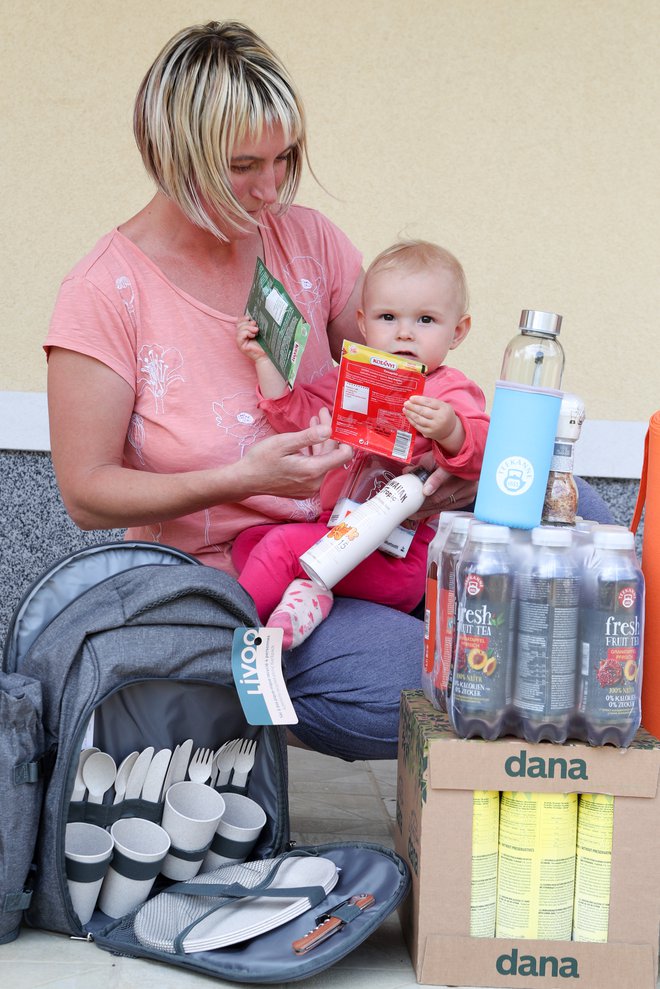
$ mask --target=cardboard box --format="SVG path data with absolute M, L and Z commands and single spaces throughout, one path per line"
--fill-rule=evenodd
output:
M 425 984 L 478 987 L 572 986 L 591 989 L 655 989 L 658 972 L 658 945 L 660 918 L 660 742 L 641 729 L 629 749 L 594 748 L 582 743 L 532 745 L 514 737 L 491 741 L 458 739 L 445 718 L 430 705 L 420 691 L 406 691 L 402 694 L 396 820 L 396 850 L 411 866 L 412 892 L 399 910 L 418 982 Z M 608 943 L 470 938 L 470 906 L 473 790 L 489 790 L 614 793 L 615 797 Z

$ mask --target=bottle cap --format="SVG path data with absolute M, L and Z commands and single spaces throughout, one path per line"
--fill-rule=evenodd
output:
M 562 316 L 556 313 L 524 309 L 521 313 L 519 328 L 523 334 L 532 333 L 536 333 L 548 336 L 555 336 L 559 335 L 562 321 Z
M 507 526 L 485 523 L 480 523 L 474 525 L 471 531 L 471 538 L 475 541 L 495 543 L 505 543 L 510 541 L 510 530 Z
M 534 545 L 567 547 L 571 545 L 572 541 L 572 534 L 571 529 L 544 526 L 533 528 L 531 535 L 531 540 Z
M 609 525 L 602 525 L 594 530 L 592 537 L 594 547 L 600 548 L 617 549 L 624 549 L 629 550 L 635 548 L 635 538 L 633 533 L 628 529 L 623 526 Z
M 412 473 L 419 478 L 423 484 L 430 476 L 431 472 L 422 467 L 417 467 Z

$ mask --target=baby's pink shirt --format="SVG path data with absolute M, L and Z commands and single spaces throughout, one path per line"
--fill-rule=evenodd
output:
M 149 258 L 117 229 L 102 238 L 91 252 L 75 266 L 62 283 L 45 345 L 46 352 L 54 346 L 72 350 L 100 360 L 123 378 L 135 392 L 135 403 L 124 447 L 124 465 L 137 469 L 161 473 L 192 471 L 236 462 L 252 444 L 276 432 L 258 405 L 254 364 L 236 346 L 236 318 L 211 309 L 172 284 Z M 267 216 L 263 230 L 264 262 L 271 273 L 281 281 L 311 327 L 299 374 L 301 382 L 310 383 L 333 368 L 325 327 L 344 310 L 359 274 L 362 256 L 341 231 L 319 212 L 295 205 L 281 217 Z M 240 530 L 272 521 L 306 521 L 318 518 L 319 498 L 299 500 L 257 495 L 240 503 L 224 504 L 171 521 L 129 529 L 125 537 L 174 545 L 210 564 L 233 574 L 229 545 Z

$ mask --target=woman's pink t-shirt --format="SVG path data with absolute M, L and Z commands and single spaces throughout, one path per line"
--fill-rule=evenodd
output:
M 258 406 L 254 364 L 236 347 L 236 318 L 209 308 L 172 284 L 147 256 L 116 229 L 101 239 L 92 251 L 72 269 L 61 285 L 44 349 L 57 346 L 93 357 L 110 367 L 135 390 L 135 402 L 124 449 L 125 466 L 160 473 L 192 471 L 236 462 L 252 444 L 275 432 Z M 298 375 L 301 382 L 312 382 L 333 367 L 325 327 L 344 310 L 360 271 L 361 255 L 344 234 L 323 215 L 306 207 L 292 206 L 282 217 L 267 216 L 262 234 L 266 267 L 285 287 L 311 328 Z M 129 529 L 125 536 L 177 546 L 209 564 L 234 574 L 229 547 L 237 533 L 250 526 L 277 521 L 306 521 L 318 517 L 319 498 L 299 500 L 257 495 L 240 503 L 223 504 L 171 521 Z

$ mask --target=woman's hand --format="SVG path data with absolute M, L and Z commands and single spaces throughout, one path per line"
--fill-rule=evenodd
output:
M 466 480 L 451 474 L 442 467 L 436 467 L 424 484 L 423 489 L 426 499 L 419 511 L 411 518 L 418 519 L 423 519 L 437 514 L 441 511 L 460 509 L 472 504 L 475 498 L 478 484 L 477 480 Z
M 49 413 L 53 462 L 64 503 L 72 519 L 81 529 L 103 529 L 152 524 L 183 516 L 216 505 L 240 501 L 258 493 L 296 498 L 310 497 L 318 490 L 327 471 L 351 460 L 352 448 L 331 442 L 327 411 L 306 430 L 270 436 L 249 448 L 242 460 L 218 467 L 168 474 L 123 467 L 126 436 L 134 406 L 134 391 L 117 373 L 95 359 L 54 346 L 50 353 L 48 376 Z
M 297 498 L 309 497 L 317 492 L 326 473 L 330 470 L 341 466 L 350 460 L 353 454 L 352 448 L 345 444 L 338 444 L 330 439 L 329 412 L 321 408 L 319 416 L 312 419 L 309 428 L 295 433 L 285 433 L 269 437 L 250 448 L 237 466 L 242 481 L 247 480 L 251 494 L 266 494 Z

